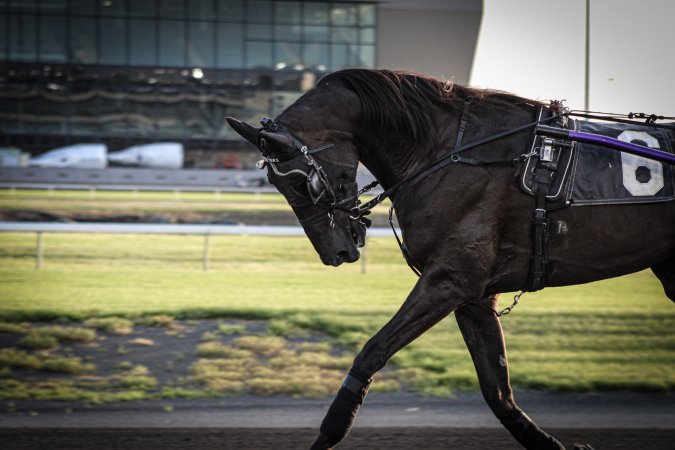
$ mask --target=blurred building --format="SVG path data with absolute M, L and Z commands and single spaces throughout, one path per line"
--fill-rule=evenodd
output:
M 225 116 L 234 116 L 256 124 L 264 115 L 274 116 L 312 86 L 323 73 L 350 67 L 404 68 L 468 82 L 482 13 L 482 0 L 305 1 L 215 0 L 0 0 L 0 147 L 17 149 L 35 155 L 54 148 L 83 143 L 103 143 L 112 151 L 146 143 L 177 142 L 184 144 L 186 167 L 210 168 L 247 167 L 256 159 L 255 152 L 226 125 Z

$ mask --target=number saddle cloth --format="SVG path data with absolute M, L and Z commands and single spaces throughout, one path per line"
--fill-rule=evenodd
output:
M 584 143 L 567 141 L 561 145 L 553 144 L 552 163 L 551 180 L 546 198 L 548 210 L 571 206 L 647 203 L 672 201 L 675 197 L 675 166 L 606 147 Z M 672 153 L 675 145 L 675 131 L 658 128 L 631 124 L 569 120 L 569 128 L 579 131 L 601 135 Z M 540 160 L 544 143 L 542 137 L 535 137 L 530 150 L 530 155 L 519 176 L 519 183 L 522 190 L 531 195 L 536 196 L 534 185 L 536 181 L 536 175 L 542 164 Z

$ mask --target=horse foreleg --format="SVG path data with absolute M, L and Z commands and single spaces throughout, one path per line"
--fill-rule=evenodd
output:
M 506 351 L 503 334 L 500 322 L 494 311 L 497 301 L 496 296 L 490 298 L 487 304 L 469 304 L 455 311 L 456 319 L 472 358 L 476 369 L 482 393 L 487 403 L 495 415 L 509 432 L 513 435 L 518 442 L 528 449 L 547 449 L 564 450 L 564 446 L 553 437 L 543 431 L 516 405 L 510 384 Z
M 383 367 L 394 354 L 445 317 L 459 305 L 461 301 L 448 301 L 457 293 L 442 275 L 434 276 L 431 270 L 426 270 L 399 310 L 385 326 L 366 343 L 354 362 L 353 366 L 328 411 L 321 425 L 319 436 L 312 446 L 311 450 L 330 449 L 345 438 L 350 430 L 359 408 L 365 398 L 372 376 Z

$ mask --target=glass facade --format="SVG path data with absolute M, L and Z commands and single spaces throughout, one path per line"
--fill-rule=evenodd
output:
M 218 158 L 207 153 L 224 150 L 241 150 L 247 148 L 224 122 L 229 115 L 256 122 L 263 116 L 277 113 L 301 95 L 322 73 L 352 67 L 373 67 L 375 63 L 376 27 L 376 6 L 369 2 L 233 0 L 0 0 L 0 82 L 2 86 L 0 108 L 0 146 L 11 146 L 35 154 L 54 147 L 82 142 L 104 142 L 113 150 L 140 143 L 167 140 L 182 141 L 188 151 L 188 163 L 197 166 L 218 165 Z

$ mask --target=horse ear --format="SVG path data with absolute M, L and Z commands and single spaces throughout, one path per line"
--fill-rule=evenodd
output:
M 288 152 L 295 149 L 294 144 L 292 139 L 288 136 L 284 134 L 265 131 L 261 131 L 261 141 L 264 139 L 271 148 L 284 152 Z
M 240 135 L 248 141 L 257 147 L 258 143 L 257 137 L 259 129 L 248 124 L 244 122 L 238 120 L 232 117 L 226 117 L 228 124 Z

